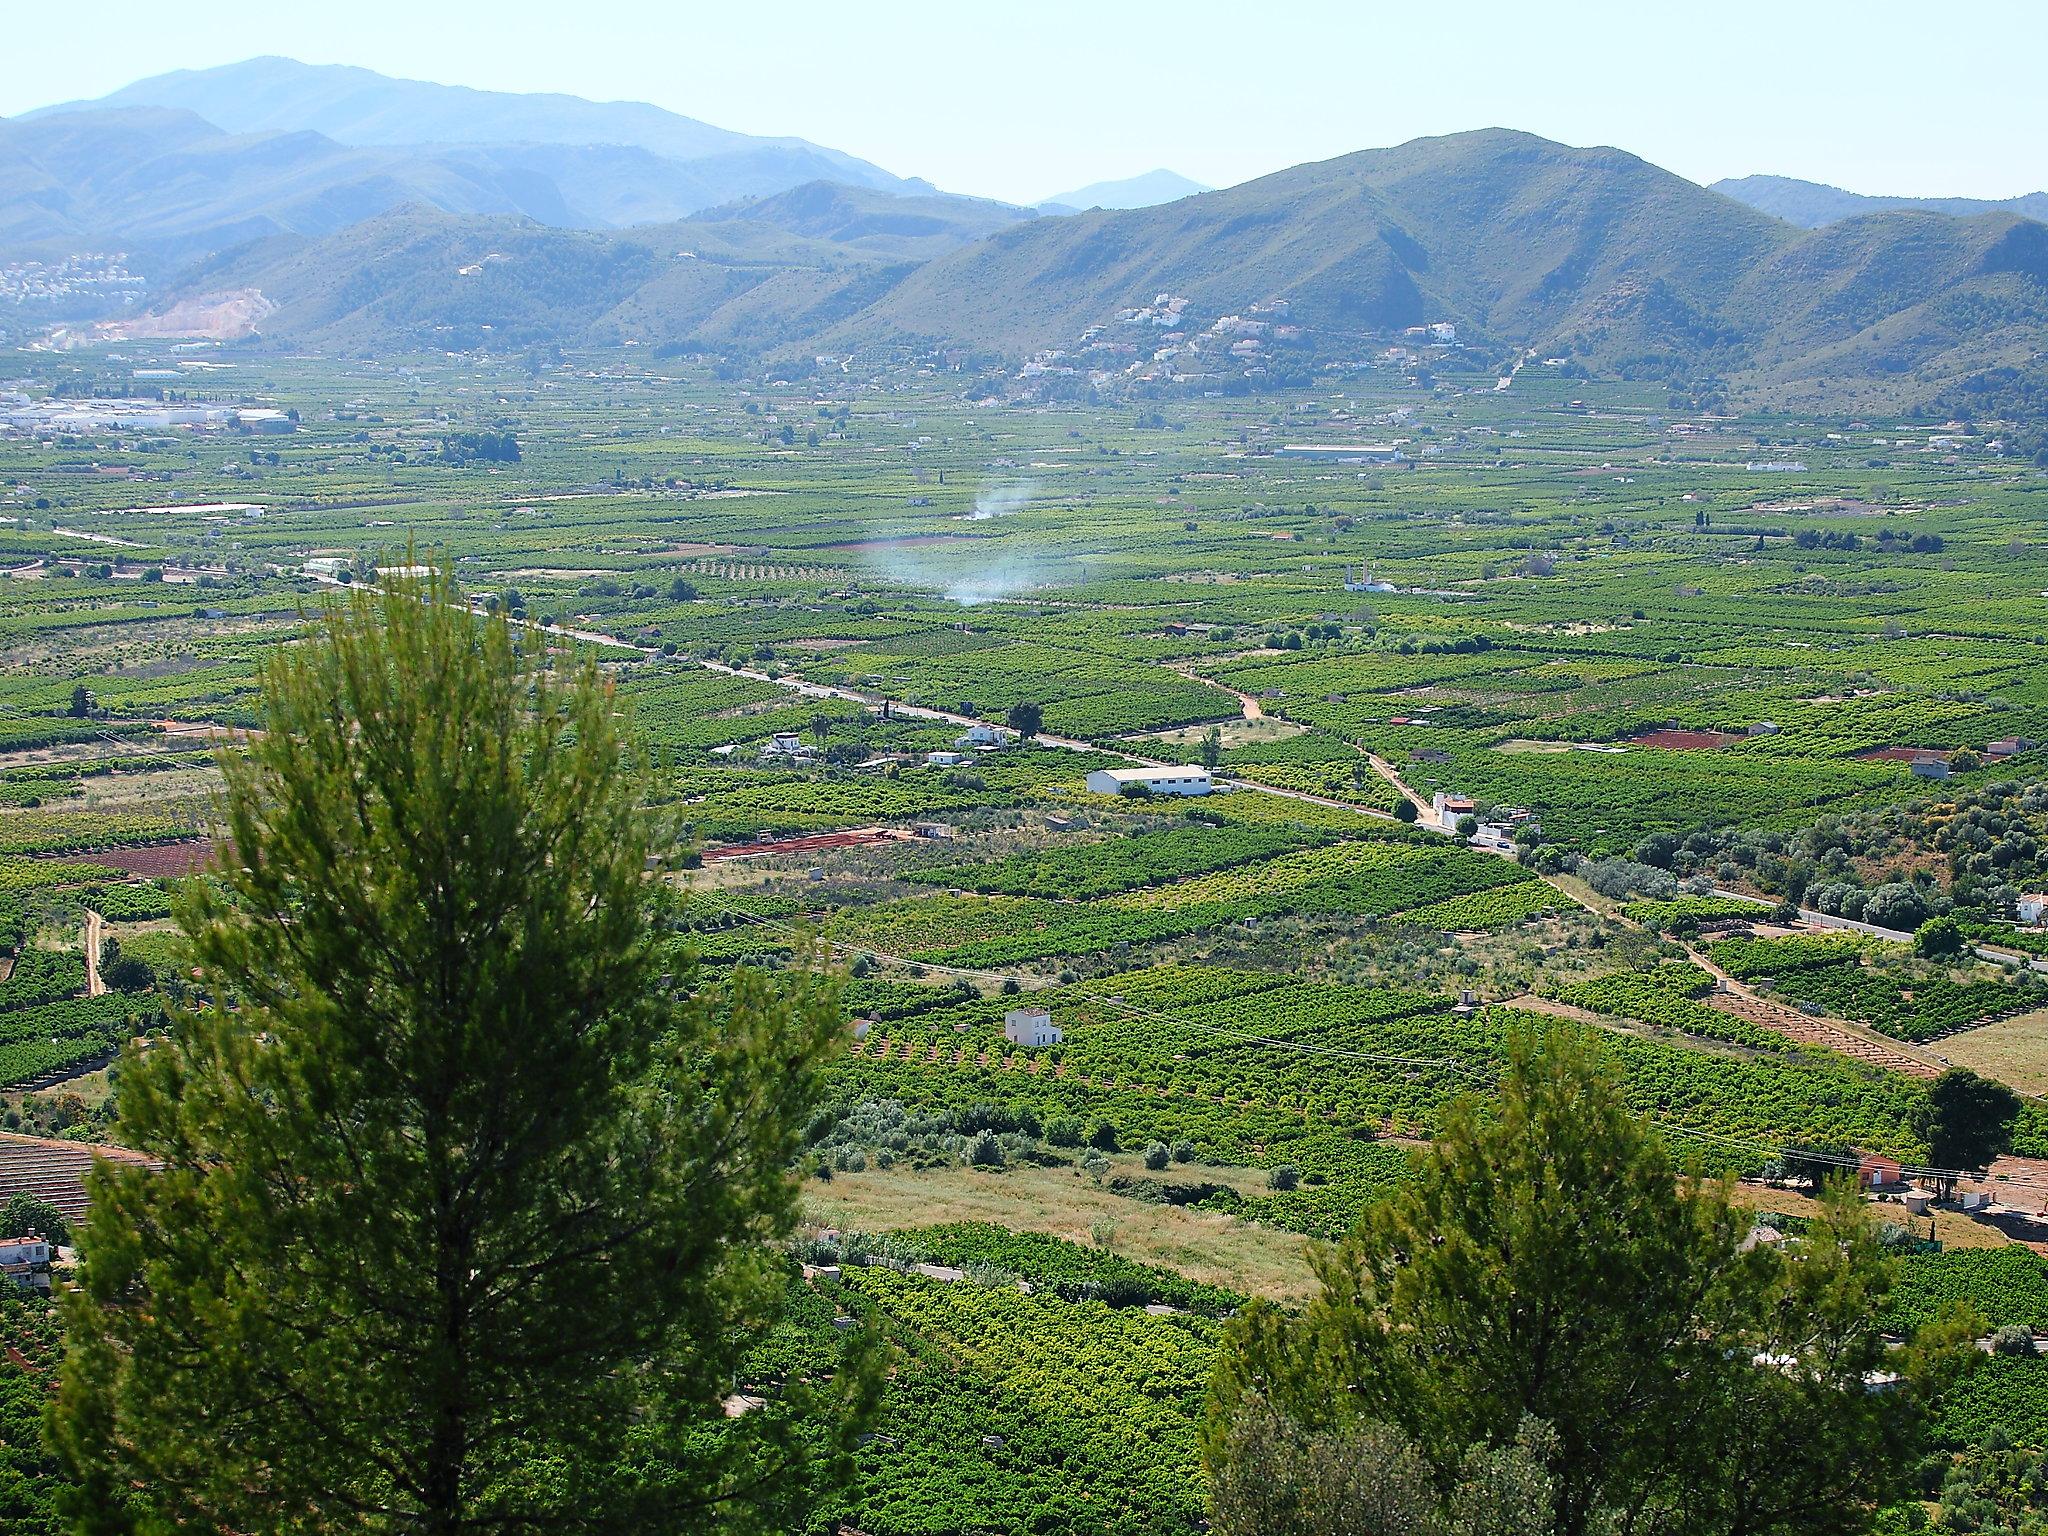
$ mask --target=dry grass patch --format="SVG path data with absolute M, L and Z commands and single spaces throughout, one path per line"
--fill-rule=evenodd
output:
M 2031 1094 L 2048 1094 L 2048 1008 L 2014 1016 L 1943 1038 L 1932 1046 L 1945 1058 Z
M 1091 1245 L 1097 1228 L 1113 1228 L 1112 1248 L 1123 1257 L 1172 1269 L 1196 1281 L 1281 1300 L 1302 1301 L 1315 1292 L 1303 1238 L 1213 1212 L 1153 1205 L 1116 1195 L 1077 1169 L 1018 1167 L 994 1171 L 955 1167 L 915 1171 L 901 1169 L 837 1175 L 830 1182 L 807 1185 L 804 1202 L 806 1219 L 819 1224 L 869 1231 L 892 1231 L 958 1221 L 983 1221 Z M 1227 1183 L 1265 1192 L 1265 1174 L 1252 1170 L 1188 1167 L 1150 1176 Z M 1144 1174 L 1138 1159 L 1118 1159 L 1115 1172 Z

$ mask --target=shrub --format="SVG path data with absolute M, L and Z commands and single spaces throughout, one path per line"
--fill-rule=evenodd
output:
M 1612 899 L 1626 899 L 1640 894 L 1656 900 L 1669 900 L 1677 894 L 1677 881 L 1669 872 L 1644 864 L 1620 858 L 1608 858 L 1595 861 L 1582 861 L 1578 872 L 1596 892 Z
M 1992 1338 L 1991 1347 L 1994 1354 L 2011 1357 L 2032 1357 L 2035 1353 L 2035 1340 L 2031 1328 L 2021 1324 L 2011 1324 L 1997 1329 Z
M 1879 886 L 1871 892 L 1864 906 L 1863 920 L 1880 927 L 1909 931 L 1915 931 L 1932 916 L 1922 895 L 1913 885 L 1903 882 L 1891 882 Z
M 1147 1169 L 1157 1171 L 1165 1168 L 1169 1162 L 1170 1152 L 1168 1146 L 1162 1142 L 1154 1141 L 1147 1145 L 1143 1154 L 1144 1165 Z
M 1964 947 L 1964 936 L 1956 919 L 1950 916 L 1940 916 L 1928 920 L 1916 930 L 1914 943 L 1917 954 L 1930 958 L 1941 958 L 1958 954 Z

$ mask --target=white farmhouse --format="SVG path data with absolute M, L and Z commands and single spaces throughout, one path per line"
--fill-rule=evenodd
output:
M 1052 1023 L 1049 1012 L 1041 1008 L 1017 1008 L 1005 1013 L 1004 1034 L 1011 1043 L 1021 1047 L 1037 1048 L 1058 1044 L 1063 1040 L 1063 1032 Z
M 1214 788 L 1210 770 L 1197 766 L 1175 766 L 1170 767 L 1108 768 L 1091 771 L 1086 777 L 1087 789 L 1096 794 L 1121 795 L 1128 786 L 1141 785 L 1153 795 L 1207 795 Z
M 45 1238 L 30 1234 L 0 1240 L 0 1272 L 21 1288 L 47 1291 L 50 1286 L 49 1271 L 53 1256 L 52 1246 Z
M 799 734 L 784 732 L 774 734 L 770 740 L 760 746 L 759 757 L 764 762 L 807 762 L 815 755 Z

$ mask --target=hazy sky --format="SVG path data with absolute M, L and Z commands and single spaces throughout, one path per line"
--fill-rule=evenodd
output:
M 1458 0 L 1458 4 L 1294 3 L 1122 0 L 695 3 L 691 1 L 355 0 L 248 5 L 100 0 L 80 11 L 44 2 L 22 5 L 7 26 L 0 114 L 103 93 L 144 75 L 272 53 L 478 87 L 645 100 L 734 130 L 803 136 L 952 189 L 1027 202 L 1084 183 L 1165 166 L 1218 186 L 1360 148 L 1479 126 L 1519 127 L 1574 144 L 1615 144 L 1702 182 L 1757 171 L 1799 176 L 1867 192 L 2002 196 L 2048 187 L 2048 2 L 1985 0 L 1950 10 L 1887 0 L 1775 0 L 1771 3 Z

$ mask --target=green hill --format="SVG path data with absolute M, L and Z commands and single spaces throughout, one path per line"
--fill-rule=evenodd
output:
M 381 214 L 324 239 L 274 238 L 225 254 L 188 273 L 180 291 L 188 295 L 254 287 L 279 306 L 263 323 L 264 336 L 351 356 L 417 349 L 505 349 L 558 344 L 665 346 L 692 343 L 750 351 L 796 341 L 835 324 L 903 273 L 860 251 L 794 235 L 764 223 L 671 224 L 618 232 L 561 229 L 517 217 L 473 218 L 415 205 Z
M 1022 226 L 928 265 L 855 326 L 865 340 L 895 331 L 1014 351 L 1070 343 L 1081 329 L 1164 292 L 1187 297 L 1191 314 L 1212 319 L 1269 298 L 1289 301 L 1292 320 L 1339 342 L 1444 319 L 1486 338 L 1530 344 L 1576 330 L 1600 330 L 1611 354 L 1631 350 L 1626 330 L 1719 329 L 1698 319 L 1723 303 L 1744 268 L 1791 235 L 1777 220 L 1743 209 L 1619 150 L 1573 150 L 1524 134 L 1489 129 L 1306 165 L 1187 201 L 1122 212 L 1098 212 Z

